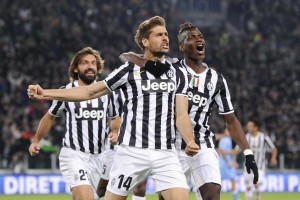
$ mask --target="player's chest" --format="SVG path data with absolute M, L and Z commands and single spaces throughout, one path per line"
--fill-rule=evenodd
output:
M 106 114 L 108 107 L 108 98 L 106 97 L 100 97 L 102 98 L 98 98 L 90 100 L 79 102 L 75 102 L 70 108 L 71 115 L 77 120 L 100 120 L 106 116 Z
M 127 87 L 133 92 L 136 92 L 141 94 L 158 93 L 174 93 L 176 90 L 176 79 L 168 78 L 156 78 L 152 79 L 139 79 L 129 80 Z
M 213 93 L 214 88 L 214 84 L 208 79 L 204 76 L 199 76 L 188 74 L 188 85 L 187 96 L 188 94 L 189 104 L 191 105 L 200 106 L 198 107 L 206 106 Z

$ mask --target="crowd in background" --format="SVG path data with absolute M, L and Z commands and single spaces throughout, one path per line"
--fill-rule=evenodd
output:
M 133 38 L 138 24 L 149 17 L 160 15 L 166 19 L 171 45 L 170 56 L 182 56 L 178 50 L 177 37 L 180 23 L 188 21 L 184 12 L 201 12 L 202 4 L 198 3 L 189 10 L 182 8 L 182 2 L 175 0 L 153 0 L 149 1 L 135 0 L 121 0 L 115 1 L 95 0 L 91 1 L 77 0 L 53 1 L 39 0 L 17 1 L 4 0 L 0 2 L 0 125 L 0 168 L 14 168 L 21 162 L 24 155 L 28 154 L 28 147 L 38 125 L 39 120 L 48 109 L 51 102 L 47 101 L 33 102 L 27 96 L 27 84 L 37 83 L 46 88 L 58 88 L 68 82 L 68 77 L 67 73 L 71 57 L 74 53 L 86 46 L 90 46 L 100 51 L 102 56 L 105 60 L 105 69 L 100 79 L 119 66 L 122 62 L 117 58 L 122 52 L 133 51 L 141 53 Z M 276 145 L 280 153 L 285 156 L 285 168 L 300 168 L 300 59 L 299 55 L 300 29 L 300 2 L 288 0 L 251 1 L 243 0 L 227 0 L 227 13 L 221 26 L 204 26 L 198 25 L 206 40 L 206 63 L 224 75 L 228 82 L 236 114 L 244 126 L 249 117 L 259 119 L 263 125 L 262 130 L 270 136 Z M 56 124 L 43 142 L 45 154 L 54 152 L 60 148 L 64 129 L 63 120 L 57 120 Z M 223 128 L 222 118 L 212 117 L 212 130 L 219 133 Z M 37 162 L 33 159 L 29 162 L 32 168 L 48 167 L 48 162 Z M 211 10 L 215 12 L 219 10 L 221 0 L 213 0 L 210 5 Z M 229 30 L 227 24 L 231 24 L 236 31 Z M 204 3 L 208 0 L 199 0 Z M 192 3 L 199 1 L 186 1 Z

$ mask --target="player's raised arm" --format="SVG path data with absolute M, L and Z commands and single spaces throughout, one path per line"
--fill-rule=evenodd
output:
M 34 99 L 54 100 L 67 101 L 74 101 L 72 102 L 87 100 L 96 98 L 104 95 L 109 93 L 111 91 L 106 87 L 105 82 L 101 81 L 87 86 L 82 86 L 66 89 L 44 89 L 40 86 L 38 84 L 34 85 L 29 85 L 27 91 L 29 98 Z

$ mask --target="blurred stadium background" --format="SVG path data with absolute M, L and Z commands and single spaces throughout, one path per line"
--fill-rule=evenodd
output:
M 90 46 L 100 51 L 105 61 L 105 70 L 101 77 L 102 78 L 121 64 L 118 56 L 123 52 L 131 51 L 140 52 L 133 38 L 138 24 L 149 17 L 160 15 L 166 19 L 171 43 L 171 56 L 181 56 L 177 48 L 177 35 L 179 24 L 188 21 L 196 24 L 204 35 L 206 42 L 206 62 L 224 75 L 227 79 L 236 113 L 243 126 L 250 117 L 256 117 L 263 125 L 262 130 L 270 136 L 278 149 L 278 166 L 268 170 L 264 187 L 264 192 L 300 192 L 300 55 L 300 0 L 286 0 L 163 0 L 116 0 L 112 1 L 100 0 L 64 0 L 60 1 L 36 0 L 19 1 L 15 0 L 0 0 L 0 146 L 0 195 L 63 193 L 67 192 L 59 173 L 57 157 L 64 132 L 64 120 L 58 120 L 51 132 L 43 142 L 42 153 L 37 157 L 31 158 L 28 154 L 28 147 L 37 127 L 39 120 L 48 109 L 50 102 L 46 101 L 35 102 L 27 99 L 27 84 L 38 83 L 46 88 L 58 88 L 68 82 L 67 73 L 70 60 L 74 53 L 86 46 Z M 219 133 L 223 128 L 223 120 L 219 117 L 212 117 L 211 129 Z M 229 190 L 226 179 L 222 191 Z M 148 192 L 151 193 L 152 185 L 148 185 Z M 243 160 L 239 159 L 240 168 Z

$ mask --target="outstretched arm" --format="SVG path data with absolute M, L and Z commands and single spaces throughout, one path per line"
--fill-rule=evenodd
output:
M 71 101 L 75 102 L 80 101 L 92 99 L 102 96 L 109 93 L 111 91 L 106 87 L 105 82 L 101 81 L 87 86 L 82 86 L 66 89 L 43 89 L 41 86 L 37 85 L 29 85 L 27 91 L 29 98 L 34 99 L 54 100 L 65 101 Z

